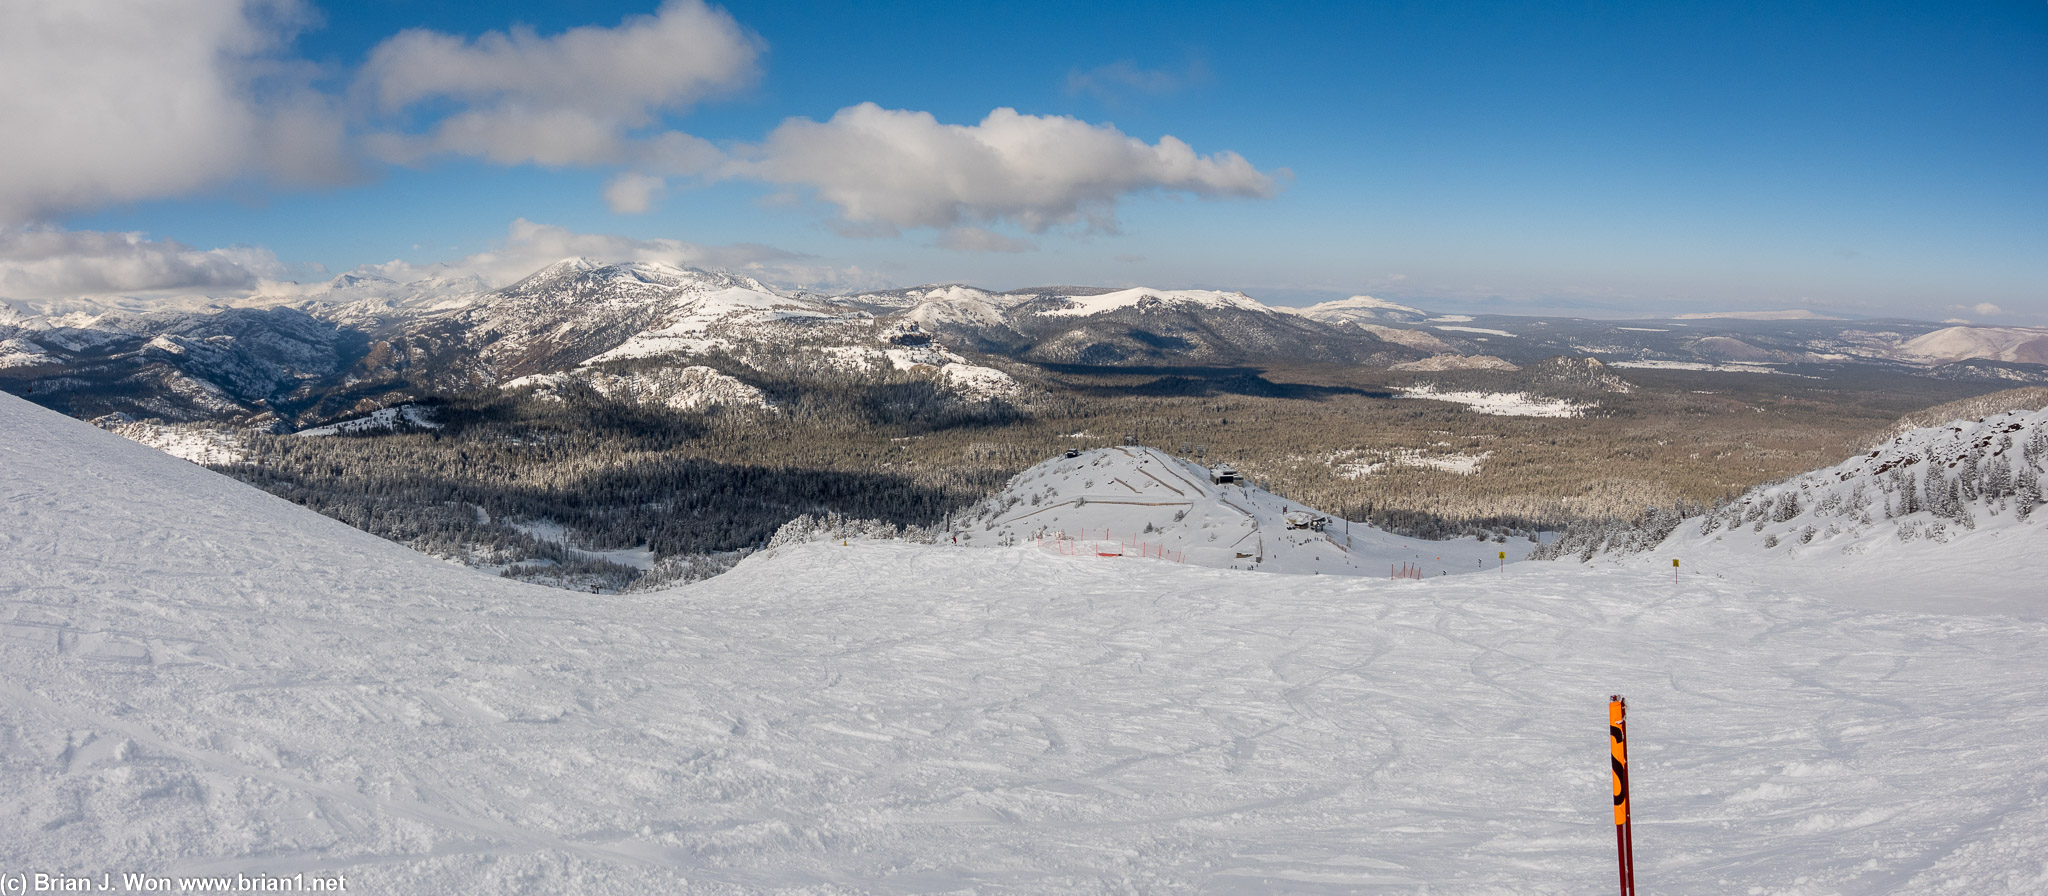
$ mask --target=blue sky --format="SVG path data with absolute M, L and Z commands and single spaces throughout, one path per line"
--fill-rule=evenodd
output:
M 1449 310 L 1566 311 L 1601 316 L 1697 310 L 1809 308 L 1820 312 L 2048 325 L 2048 3 L 1776 4 L 1581 3 L 1045 4 L 998 10 L 963 4 L 353 2 L 310 5 L 193 0 L 205 21 L 153 25 L 165 42 L 226 46 L 241 68 L 227 75 L 192 58 L 151 59 L 147 35 L 64 46 L 63 35 L 120 31 L 125 0 L 99 0 L 18 64 L 45 71 L 121 52 L 136 74 L 123 82 L 61 85 L 47 74 L 14 81 L 1 113 L 52 136 L 14 156 L 0 205 L 14 236 L 0 246 L 0 293 L 253 287 L 205 259 L 231 259 L 258 280 L 312 277 L 374 263 L 408 275 L 440 262 L 504 272 L 565 247 L 736 267 L 785 283 L 832 288 L 961 280 L 995 288 L 1056 284 L 1228 287 L 1287 304 L 1365 293 Z M 165 104 L 137 79 L 177 88 L 182 77 L 207 87 L 234 145 L 210 145 L 186 120 L 150 121 Z M 530 144 L 532 134 L 576 131 L 518 123 L 569 120 L 608 134 L 579 143 Z M 73 112 L 112 91 L 139 110 L 112 122 Z M 650 59 L 605 42 L 645 33 L 659 39 Z M 979 127 L 999 107 L 1020 113 L 1005 129 Z M 977 140 L 1010 147 L 993 166 Z M 1168 137 L 1191 148 L 1195 164 L 1171 155 Z M 113 273 L 63 279 L 97 261 Z M 519 27 L 496 55 L 479 50 Z M 161 271 L 120 253 L 152 253 Z

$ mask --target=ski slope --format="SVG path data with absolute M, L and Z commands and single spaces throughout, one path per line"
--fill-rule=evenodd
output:
M 2041 555 L 2048 554 L 2048 513 L 2040 509 L 2042 472 L 2048 468 L 2048 409 L 2000 413 L 1905 431 L 1865 455 L 1756 489 L 1700 518 L 1664 521 L 1676 526 L 1653 547 L 1623 536 L 1603 554 L 1601 561 L 1639 568 L 1665 566 L 1676 558 L 1683 572 L 1757 583 L 1778 583 L 1849 605 L 1882 610 L 1934 609 L 1954 613 L 2048 616 L 2048 588 L 2040 584 Z
M 1065 557 L 1028 546 L 980 549 L 858 541 L 784 546 L 713 580 L 665 594 L 597 597 L 524 586 L 418 556 L 142 446 L 0 395 L 0 873 L 347 874 L 351 893 L 1599 893 L 1613 887 L 1604 703 L 1610 692 L 1630 697 L 1638 875 L 1645 893 L 2038 893 L 2048 889 L 2048 667 L 2042 622 L 2008 617 L 1868 612 L 1760 583 L 1554 562 L 1424 581 L 1271 575 L 1166 563 Z M 2029 558 L 2004 587 L 2025 587 L 2048 570 Z

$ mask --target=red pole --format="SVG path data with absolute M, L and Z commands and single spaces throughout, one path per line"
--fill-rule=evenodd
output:
M 1627 766 L 1626 713 L 1625 699 L 1620 695 L 1612 695 L 1610 699 L 1610 738 L 1614 812 L 1617 841 L 1618 871 L 1621 896 L 1635 896 L 1636 892 L 1633 873 L 1633 854 Z

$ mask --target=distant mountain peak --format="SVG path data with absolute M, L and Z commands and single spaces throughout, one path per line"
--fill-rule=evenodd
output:
M 328 286 L 332 289 L 345 289 L 366 284 L 383 285 L 396 283 L 388 278 L 372 274 L 344 273 L 329 281 Z
M 1387 321 L 1410 323 L 1420 322 L 1430 317 L 1429 313 L 1412 307 L 1365 295 L 1357 295 L 1344 299 L 1325 302 L 1291 311 L 1301 316 L 1332 323 L 1347 322 L 1354 323 Z
M 1080 296 L 1053 296 L 1066 302 L 1065 307 L 1039 310 L 1041 316 L 1092 316 L 1132 308 L 1143 310 L 1150 308 L 1228 309 L 1271 314 L 1275 310 L 1242 293 L 1204 290 L 1165 290 L 1146 287 L 1138 287 L 1121 290 Z

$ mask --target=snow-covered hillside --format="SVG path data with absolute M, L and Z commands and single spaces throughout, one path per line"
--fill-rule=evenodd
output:
M 1353 524 L 1241 481 L 1218 482 L 1215 473 L 1229 466 L 1206 467 L 1148 447 L 1122 446 L 1077 452 L 1076 456 L 1050 459 L 1015 476 L 1004 490 L 956 517 L 949 540 L 971 546 L 1029 545 L 1072 556 L 1154 560 L 1215 568 L 1285 573 L 1381 576 L 1409 567 L 1430 576 L 1497 569 L 1500 552 L 1519 562 L 1532 546 L 1468 539 L 1432 541 L 1396 535 L 1363 523 Z
M 2033 364 L 2048 364 L 2048 329 L 2037 328 L 1956 326 L 1935 331 L 1907 341 L 1900 346 L 1901 353 L 1909 357 L 1931 363 L 1942 363 L 1975 358 Z
M 403 405 L 396 407 L 378 409 L 365 416 L 297 431 L 295 435 L 303 437 L 313 437 L 381 432 L 440 429 L 441 425 L 434 421 L 432 409 L 416 405 Z M 151 444 L 145 438 L 136 440 Z
M 1139 311 L 1175 309 L 1226 309 L 1259 313 L 1280 313 L 1240 292 L 1226 292 L 1206 290 L 1163 290 L 1140 287 L 1097 294 L 1054 297 L 1065 304 L 1060 307 L 1042 308 L 1035 313 L 1051 317 L 1080 317 L 1097 315 L 1128 309 Z
M 1323 302 L 1299 309 L 1295 312 L 1304 316 L 1333 323 L 1346 322 L 1357 324 L 1396 322 L 1401 323 L 1418 323 L 1430 318 L 1430 313 L 1405 305 L 1365 295 L 1356 295 L 1346 299 Z
M 710 367 L 690 365 L 665 367 L 642 373 L 615 375 L 587 368 L 558 373 L 535 374 L 517 378 L 502 384 L 501 389 L 511 391 L 529 388 L 545 400 L 562 401 L 566 392 L 583 387 L 610 399 L 665 407 L 683 411 L 695 411 L 718 407 L 770 409 L 774 405 L 762 391 Z
M 582 258 L 570 258 L 543 269 L 459 312 L 455 318 L 479 337 L 490 334 L 481 354 L 499 370 L 523 374 L 558 370 L 586 362 L 675 354 L 684 356 L 727 346 L 734 332 L 786 321 L 836 321 L 849 313 L 821 302 L 776 291 L 749 277 L 675 267 L 661 263 L 601 264 Z
M 1568 400 L 1536 396 L 1521 392 L 1508 393 L 1467 390 L 1444 390 L 1432 384 L 1424 384 L 1401 391 L 1400 397 L 1406 399 L 1421 399 L 1465 405 L 1474 412 L 1497 416 L 1557 417 L 1567 418 L 1583 416 L 1589 407 Z
M 2042 622 L 1852 610 L 1771 585 L 1574 564 L 1510 563 L 1505 574 L 1413 580 L 1268 575 L 1173 564 L 853 540 L 784 546 L 712 581 L 656 596 L 576 595 L 504 581 L 413 554 L 147 448 L 0 395 L 0 867 L 5 874 L 346 875 L 351 893 L 707 893 L 1204 892 L 1589 894 L 1613 886 L 1605 696 L 1630 697 L 1638 880 L 1657 893 L 2038 893 L 2048 888 L 2048 663 Z M 2042 580 L 2048 552 L 2013 557 L 2005 588 Z
M 1919 606 L 1923 596 L 1939 595 L 1959 608 L 2034 614 L 2048 612 L 2048 595 L 2034 582 L 2011 577 L 2033 557 L 2048 554 L 2048 514 L 2037 510 L 2045 501 L 2042 475 L 2048 471 L 2048 409 L 2002 413 L 1904 432 L 1866 455 L 1754 490 L 1702 516 L 1682 518 L 1665 509 L 1628 528 L 1564 547 L 1582 557 L 1605 556 L 1616 563 L 1657 565 L 1679 558 L 1683 571 L 1761 581 L 1799 581 L 1805 589 L 1862 605 L 1898 609 Z

